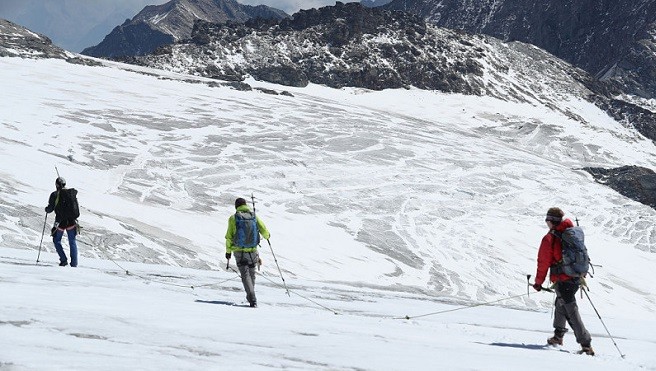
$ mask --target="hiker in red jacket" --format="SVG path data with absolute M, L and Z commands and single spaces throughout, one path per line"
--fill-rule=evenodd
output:
M 556 293 L 555 308 L 555 314 L 553 323 L 554 329 L 554 336 L 546 340 L 549 345 L 562 345 L 564 335 L 567 331 L 566 322 L 571 327 L 575 334 L 576 340 L 582 347 L 580 353 L 595 355 L 591 345 L 591 337 L 581 319 L 575 297 L 580 285 L 580 278 L 568 276 L 558 270 L 558 264 L 562 259 L 562 249 L 561 240 L 554 232 L 562 233 L 566 229 L 574 226 L 570 219 L 563 219 L 564 213 L 561 209 L 554 207 L 548 210 L 545 221 L 550 231 L 543 238 L 538 252 L 537 265 L 537 271 L 533 287 L 537 291 L 541 291 L 548 269 L 550 274 L 550 281 L 554 283 L 554 288 Z

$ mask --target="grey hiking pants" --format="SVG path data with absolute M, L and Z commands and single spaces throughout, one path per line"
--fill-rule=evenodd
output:
M 583 346 L 590 346 L 591 342 L 591 337 L 589 333 L 586 329 L 581 319 L 576 301 L 575 295 L 579 288 L 579 284 L 578 280 L 565 281 L 557 282 L 555 286 L 556 297 L 555 304 L 555 312 L 553 324 L 555 335 L 562 337 L 568 329 L 565 326 L 568 322 L 575 335 L 577 342 Z
M 257 301 L 255 293 L 255 279 L 257 266 L 259 259 L 258 251 L 250 252 L 245 252 L 235 251 L 233 254 L 235 258 L 246 294 L 246 298 L 250 305 L 255 305 Z

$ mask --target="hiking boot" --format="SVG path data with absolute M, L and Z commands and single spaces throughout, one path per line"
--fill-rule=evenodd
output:
M 584 354 L 588 355 L 593 356 L 596 354 L 591 346 L 582 346 L 581 350 L 577 352 L 579 353 L 577 354 Z
M 66 262 L 61 262 L 60 261 L 59 266 L 66 266 L 69 264 Z
M 555 335 L 552 337 L 547 339 L 547 344 L 553 346 L 559 345 L 563 345 L 563 337 Z
M 257 303 L 251 303 L 248 305 L 252 308 L 257 308 Z

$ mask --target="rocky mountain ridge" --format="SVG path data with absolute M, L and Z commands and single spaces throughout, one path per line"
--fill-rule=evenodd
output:
M 626 92 L 647 98 L 656 98 L 656 0 L 603 0 L 591 2 L 555 2 L 547 0 L 482 0 L 475 2 L 467 0 L 395 0 L 383 6 L 384 9 L 412 12 L 438 26 L 494 36 L 505 41 L 521 41 L 535 45 L 574 65 L 583 69 L 599 79 L 617 81 Z
M 456 93 L 494 96 L 502 99 L 529 102 L 537 100 L 546 101 L 564 94 L 570 94 L 595 103 L 619 121 L 637 128 L 644 135 L 656 141 L 655 113 L 639 105 L 614 98 L 622 92 L 617 84 L 601 82 L 589 74 L 535 47 L 519 42 L 504 43 L 495 38 L 439 28 L 412 14 L 364 7 L 356 3 L 338 3 L 334 6 L 301 11 L 284 20 L 254 20 L 241 24 L 221 24 L 199 21 L 195 24 L 191 39 L 161 48 L 152 55 L 125 59 L 132 63 L 213 78 L 240 81 L 250 75 L 257 79 L 289 86 L 304 86 L 311 82 L 338 88 L 346 86 L 379 89 L 410 87 Z M 557 108 L 558 104 L 554 99 L 552 105 Z
M 54 45 L 48 37 L 31 31 L 21 26 L 7 20 L 0 19 L 0 57 L 42 58 L 50 58 L 63 59 L 70 63 L 90 65 L 97 65 L 97 62 L 83 58 Z
M 164 4 L 147 6 L 133 18 L 116 27 L 100 44 L 85 49 L 82 54 L 98 57 L 112 58 L 117 57 L 148 54 L 161 46 L 190 37 L 195 20 L 220 23 L 231 21 L 242 22 L 252 18 L 284 18 L 289 16 L 282 11 L 262 5 L 256 6 L 243 5 L 233 0 L 172 0 Z

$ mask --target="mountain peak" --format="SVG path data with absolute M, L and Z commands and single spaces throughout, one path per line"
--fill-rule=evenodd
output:
M 243 22 L 252 18 L 283 18 L 289 16 L 282 11 L 264 6 L 250 6 L 240 4 L 233 0 L 172 0 L 164 4 L 147 6 L 132 19 L 115 28 L 101 43 L 96 46 L 85 49 L 82 54 L 98 57 L 104 57 L 111 58 L 136 55 L 144 55 L 152 52 L 160 46 L 191 37 L 194 22 L 200 20 L 211 22 L 224 23 L 230 21 Z

